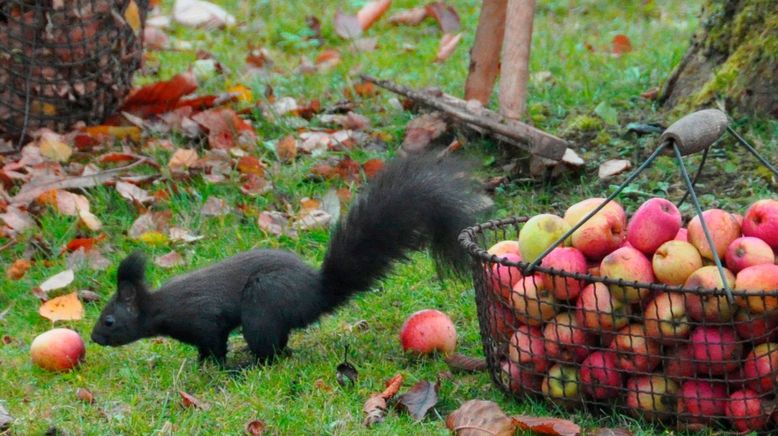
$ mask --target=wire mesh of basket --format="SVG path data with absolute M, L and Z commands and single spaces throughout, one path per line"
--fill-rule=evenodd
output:
M 99 123 L 116 110 L 130 89 L 133 73 L 140 67 L 142 59 L 142 24 L 145 18 L 146 2 L 133 0 L 1 0 L 0 5 L 0 137 L 20 139 L 33 130 L 44 127 L 56 130 L 68 129 L 78 122 Z

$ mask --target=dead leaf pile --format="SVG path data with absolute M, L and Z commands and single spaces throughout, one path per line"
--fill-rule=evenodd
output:
M 580 426 L 568 420 L 546 417 L 518 416 L 508 417 L 497 404 L 491 401 L 477 400 L 468 400 L 446 418 L 446 425 L 454 434 L 463 436 L 470 435 L 478 435 L 482 434 L 508 436 L 515 434 L 517 429 L 531 432 L 535 434 L 540 434 L 560 436 L 578 436 L 582 433 Z

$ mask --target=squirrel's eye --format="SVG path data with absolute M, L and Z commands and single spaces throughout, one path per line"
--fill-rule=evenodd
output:
M 111 315 L 110 315 L 105 318 L 104 323 L 105 326 L 110 327 L 114 324 L 115 320 L 113 316 Z

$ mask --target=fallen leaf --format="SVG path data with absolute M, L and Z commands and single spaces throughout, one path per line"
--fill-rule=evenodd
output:
M 170 268 L 181 265 L 185 263 L 184 259 L 177 251 L 171 251 L 164 255 L 159 256 L 155 257 L 154 262 L 157 266 L 164 268 Z
M 334 18 L 334 25 L 336 34 L 346 39 L 352 39 L 361 35 L 362 29 L 359 20 L 356 15 L 349 15 L 344 13 L 340 10 L 336 10 Z
M 197 151 L 193 149 L 177 149 L 171 157 L 168 163 L 168 168 L 174 172 L 180 172 L 189 169 L 198 159 Z
M 133 142 L 140 142 L 141 138 L 141 129 L 136 126 L 123 126 L 101 125 L 95 126 L 88 126 L 81 129 L 81 131 L 97 140 L 102 140 L 105 138 L 111 138 L 121 140 L 128 139 Z
M 38 287 L 42 292 L 47 293 L 51 291 L 63 288 L 69 285 L 73 282 L 74 278 L 74 273 L 72 269 L 68 269 L 54 275 L 42 283 Z
M 335 49 L 323 49 L 317 56 L 314 61 L 315 65 L 317 66 L 320 71 L 326 70 L 340 63 L 341 55 L 339 51 Z
M 372 179 L 376 175 L 384 168 L 384 164 L 383 160 L 376 158 L 366 161 L 362 166 L 363 170 L 365 174 L 368 179 Z
M 346 361 L 344 361 L 337 366 L 336 371 L 336 380 L 341 386 L 345 386 L 347 384 L 355 384 L 358 378 L 358 371 L 353 365 Z
M 222 199 L 214 196 L 210 196 L 203 205 L 200 210 L 201 214 L 205 216 L 222 216 L 226 215 L 230 213 L 230 206 Z
M 68 321 L 75 320 L 79 320 L 83 318 L 84 310 L 76 292 L 54 298 L 42 304 L 39 309 L 39 314 L 44 317 L 54 322 L 62 320 Z
M 380 394 L 374 394 L 366 401 L 363 407 L 363 412 L 365 413 L 365 417 L 363 421 L 363 426 L 370 427 L 383 421 L 388 409 L 386 399 Z
M 536 433 L 559 436 L 579 436 L 581 431 L 580 426 L 568 420 L 548 417 L 538 417 L 518 415 L 510 417 L 518 429 L 531 431 Z
M 87 251 L 82 247 L 80 247 L 67 256 L 66 261 L 67 267 L 75 271 L 87 267 L 93 270 L 100 271 L 107 269 L 111 262 L 102 255 L 99 250 L 93 249 Z
M 179 390 L 179 393 L 182 399 L 182 404 L 186 409 L 191 407 L 203 410 L 207 410 L 210 406 L 210 405 L 183 391 Z
M 79 209 L 78 215 L 82 223 L 87 226 L 90 230 L 97 231 L 101 229 L 102 225 L 99 219 L 87 209 Z
M 76 391 L 76 398 L 80 401 L 90 404 L 94 403 L 94 397 L 93 393 L 89 390 L 85 388 L 78 388 Z
M 516 427 L 512 419 L 505 414 L 497 404 L 491 401 L 477 400 L 469 400 L 463 404 L 446 418 L 446 427 L 459 436 L 479 436 L 483 435 L 506 436 L 510 436 L 514 435 Z
M 421 421 L 425 416 L 427 412 L 430 408 L 434 407 L 438 400 L 437 394 L 439 389 L 439 383 L 432 383 L 428 381 L 421 381 L 415 385 L 407 392 L 397 397 L 396 407 L 406 410 L 416 421 Z
M 240 189 L 243 194 L 253 196 L 257 196 L 262 195 L 272 190 L 272 184 L 268 180 L 263 177 L 253 174 L 248 174 L 245 179 L 240 185 Z
M 250 103 L 254 102 L 254 97 L 252 91 L 247 87 L 241 84 L 237 84 L 232 86 L 227 89 L 227 92 L 236 95 L 239 102 Z
M 397 374 L 390 379 L 386 383 L 386 388 L 380 395 L 387 400 L 393 398 L 398 392 L 404 381 L 402 374 Z
M 0 431 L 4 431 L 8 429 L 13 421 L 13 419 L 5 408 L 0 403 Z
M 17 259 L 10 265 L 6 271 L 6 277 L 11 280 L 18 280 L 22 278 L 26 273 L 32 265 L 32 261 L 25 259 Z
M 283 213 L 276 211 L 264 211 L 259 214 L 258 221 L 258 226 L 263 230 L 267 232 L 278 236 L 290 233 L 290 231 L 287 217 Z
M 259 420 L 253 420 L 248 422 L 245 426 L 245 434 L 252 436 L 262 436 L 267 429 L 266 425 L 263 421 Z
M 377 95 L 377 90 L 375 86 L 372 82 L 367 81 L 363 81 L 358 83 L 354 84 L 354 90 L 356 94 L 362 97 L 371 97 Z
M 40 154 L 52 160 L 60 162 L 67 162 L 72 154 L 72 148 L 67 144 L 66 144 L 63 136 L 47 129 L 41 129 L 38 144 L 40 150 Z
M 598 175 L 601 180 L 604 180 L 612 177 L 630 169 L 632 165 L 630 161 L 618 159 L 619 160 L 608 160 L 602 163 L 599 167 Z
M 461 32 L 455 35 L 449 34 L 448 33 L 443 35 L 440 41 L 439 49 L 436 58 L 436 62 L 442 62 L 449 58 L 454 51 L 458 45 L 463 35 Z
M 106 235 L 104 233 L 95 238 L 75 238 L 67 243 L 63 251 L 73 252 L 82 249 L 85 251 L 89 251 L 99 242 L 105 239 Z
M 10 237 L 22 232 L 35 224 L 34 222 L 27 212 L 11 205 L 5 212 L 0 214 L 0 218 L 5 224 L 5 228 L 0 228 L 3 234 L 7 235 Z
M 133 184 L 120 181 L 116 182 L 116 188 L 120 195 L 124 198 L 132 202 L 136 202 L 140 204 L 149 203 L 154 201 L 154 197 L 149 195 L 147 191 Z
M 234 17 L 218 5 L 202 0 L 176 0 L 173 7 L 173 19 L 183 25 L 191 27 L 219 28 L 234 25 L 236 21 Z
M 227 149 L 238 145 L 245 140 L 254 142 L 255 134 L 252 127 L 247 121 L 240 118 L 233 110 L 224 108 L 217 108 L 204 111 L 192 116 L 193 120 L 208 130 L 208 139 L 209 145 L 213 148 L 223 148 Z
M 373 0 L 362 7 L 357 14 L 357 20 L 362 30 L 366 30 L 372 26 L 389 8 L 391 6 L 392 0 Z
M 298 220 L 295 225 L 298 230 L 306 230 L 326 228 L 332 220 L 332 217 L 326 211 L 318 209 L 309 211 Z
M 245 60 L 250 67 L 255 70 L 263 70 L 268 69 L 274 65 L 269 52 L 266 48 L 258 47 L 249 47 L 249 53 Z
M 157 231 L 149 231 L 145 232 L 138 236 L 137 240 L 150 245 L 163 245 L 168 243 L 168 238 L 164 233 Z
M 195 91 L 198 85 L 195 76 L 190 72 L 186 72 L 177 75 L 168 80 L 147 85 L 137 89 L 132 90 L 121 107 L 120 111 L 127 112 L 145 119 L 152 115 L 159 114 L 170 111 L 175 108 L 181 98 Z
M 297 152 L 297 141 L 292 135 L 287 135 L 281 139 L 276 143 L 275 148 L 276 154 L 281 161 L 288 162 L 292 161 L 296 158 Z
M 459 353 L 455 353 L 445 357 L 445 360 L 448 366 L 453 370 L 457 370 L 469 372 L 479 372 L 487 369 L 486 359 L 470 357 Z
M 632 51 L 632 45 L 630 39 L 626 35 L 618 34 L 613 37 L 612 42 L 612 53 L 618 56 L 628 53 Z
M 171 227 L 168 232 L 169 240 L 172 242 L 179 242 L 188 243 L 203 239 L 203 236 L 197 236 L 191 233 L 189 230 L 177 227 Z
M 409 25 L 414 26 L 420 24 L 427 16 L 427 7 L 418 7 L 399 11 L 389 18 L 389 23 L 396 24 Z
M 264 166 L 259 159 L 253 156 L 244 156 L 239 159 L 237 166 L 238 171 L 244 174 L 253 174 L 259 176 L 264 176 Z
M 433 17 L 438 23 L 441 29 L 444 34 L 452 34 L 458 32 L 461 26 L 460 21 L 460 17 L 453 7 L 443 2 L 439 1 L 427 5 L 425 7 L 427 15 Z
M 148 212 L 139 216 L 133 223 L 128 231 L 128 236 L 132 239 L 139 239 L 144 234 L 150 232 L 167 232 L 168 224 L 171 217 L 171 212 Z
M 415 118 L 408 123 L 402 148 L 409 152 L 415 152 L 425 150 L 430 144 L 430 143 L 439 137 L 446 131 L 448 127 L 441 113 L 437 112 L 432 112 Z
M 627 429 L 623 428 L 598 428 L 588 432 L 587 430 L 587 436 L 633 436 L 633 433 Z
M 80 290 L 79 292 L 78 290 L 78 295 L 81 300 L 87 302 L 97 302 L 101 300 L 101 299 L 100 295 L 92 291 L 88 290 Z
M 659 87 L 653 87 L 640 94 L 641 97 L 652 101 L 657 99 L 660 91 Z
M 359 38 L 353 41 L 352 46 L 357 52 L 372 52 L 377 48 L 378 44 L 378 37 L 370 37 L 368 38 Z
M 340 199 L 337 192 L 334 188 L 330 188 L 327 192 L 322 198 L 321 205 L 321 209 L 325 211 L 330 217 L 330 222 L 335 223 L 339 222 L 340 216 L 341 206 Z

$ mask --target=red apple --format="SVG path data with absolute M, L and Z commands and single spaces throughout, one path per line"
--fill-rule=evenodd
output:
M 627 223 L 626 214 L 621 206 L 616 201 L 611 201 L 606 206 L 574 232 L 572 236 L 572 245 L 579 250 L 588 258 L 595 260 L 599 260 L 607 254 L 620 247 L 626 238 L 626 229 Z M 565 213 L 564 218 L 570 226 L 574 226 L 588 214 L 602 203 L 606 199 L 600 198 L 589 198 L 573 205 Z
M 727 249 L 725 257 L 727 267 L 735 273 L 750 266 L 764 264 L 774 264 L 775 258 L 772 248 L 765 242 L 759 238 L 751 237 L 742 237 L 734 240 Z
M 602 276 L 615 280 L 622 279 L 626 281 L 636 281 L 646 283 L 650 283 L 655 281 L 652 265 L 645 255 L 636 249 L 627 247 L 623 247 L 609 254 L 603 258 L 600 267 L 600 272 Z M 638 302 L 649 293 L 648 289 L 626 286 L 610 285 L 609 288 L 612 294 L 615 298 L 625 302 L 632 303 Z
M 493 245 L 487 250 L 488 254 L 492 255 L 496 255 L 498 257 L 502 257 L 507 254 L 513 254 L 521 256 L 519 248 L 518 241 L 512 240 L 503 240 L 498 242 Z
M 720 273 L 716 266 L 705 266 L 692 273 L 684 284 L 684 288 L 697 289 L 699 291 L 686 294 L 686 308 L 691 318 L 698 321 L 717 322 L 725 322 L 731 320 L 737 309 L 736 304 L 730 304 L 726 294 L 722 291 L 715 292 L 711 290 L 724 288 Z M 723 268 L 727 284 L 732 289 L 735 285 L 735 277 L 728 269 Z
M 620 368 L 627 372 L 651 372 L 657 367 L 660 361 L 660 347 L 658 343 L 647 336 L 644 325 L 638 324 L 630 324 L 617 332 L 611 343 L 609 348 L 616 352 L 617 364 Z
M 759 344 L 767 342 L 777 337 L 778 331 L 778 320 L 775 315 L 769 314 L 754 314 L 746 309 L 741 308 L 737 312 L 734 318 L 735 328 L 739 337 L 755 344 Z
M 762 292 L 773 292 L 778 290 L 778 265 L 763 264 L 748 267 L 740 271 L 737 275 L 735 286 L 738 290 L 742 290 L 747 292 L 748 296 L 744 298 L 738 298 L 738 304 L 742 307 L 746 307 L 752 312 L 757 313 L 772 312 L 778 310 L 778 296 L 767 296 Z
M 521 325 L 511 337 L 509 348 L 509 357 L 512 362 L 522 367 L 526 372 L 533 373 L 537 375 L 542 374 L 548 368 L 548 362 L 546 357 L 545 342 L 543 334 L 540 327 L 534 326 Z
M 491 336 L 500 342 L 507 342 L 519 324 L 511 308 L 502 303 L 495 301 L 488 303 L 487 312 L 487 320 L 489 329 Z
M 742 353 L 742 347 L 733 328 L 725 326 L 698 326 L 690 335 L 690 343 L 692 347 L 692 353 L 697 373 L 704 376 L 709 375 L 723 375 L 736 369 L 739 365 Z
M 676 234 L 674 238 L 672 239 L 681 241 L 688 242 L 688 230 L 685 228 L 681 228 Z
M 778 250 L 778 200 L 772 199 L 764 199 L 755 202 L 750 206 L 745 215 L 743 223 L 743 235 L 760 238 L 775 250 Z
M 666 349 L 662 357 L 663 371 L 662 371 L 665 376 L 675 379 L 684 379 L 692 377 L 695 375 L 695 367 L 691 362 L 693 357 L 692 348 L 688 345 L 682 345 L 673 349 Z
M 400 336 L 401 343 L 404 350 L 414 352 L 420 354 L 430 354 L 437 351 L 446 354 L 452 353 L 455 350 L 457 338 L 456 330 L 454 325 L 450 318 L 445 313 L 432 309 L 426 309 L 414 313 L 406 319 L 401 329 Z
M 673 239 L 682 226 L 682 217 L 677 207 L 671 202 L 662 198 L 652 198 L 643 203 L 632 216 L 627 227 L 627 239 L 632 246 L 647 255 L 651 255 L 664 243 Z
M 714 248 L 720 259 L 724 258 L 728 246 L 736 239 L 740 236 L 741 229 L 735 218 L 729 213 L 720 209 L 710 209 L 705 211 L 702 215 L 713 240 Z M 713 253 L 707 241 L 703 231 L 699 216 L 695 216 L 688 224 L 688 236 L 689 240 L 700 252 L 703 257 L 709 259 L 713 259 Z
M 647 304 L 644 314 L 644 319 L 645 329 L 647 336 L 662 343 L 671 344 L 688 337 L 691 328 L 686 308 L 684 294 L 669 292 L 664 292 L 659 294 Z
M 494 263 L 491 267 L 489 283 L 491 283 L 491 288 L 493 292 L 508 301 L 513 287 L 523 276 L 519 267 L 503 265 L 499 263 Z M 510 253 L 504 253 L 502 258 L 510 262 L 519 263 L 522 259 L 518 254 Z
M 586 274 L 587 270 L 587 263 L 585 257 L 578 249 L 571 247 L 557 247 L 552 251 L 542 260 L 541 265 L 544 267 L 572 273 Z M 582 286 L 580 280 L 573 278 L 566 278 L 543 273 L 544 286 L 551 291 L 555 298 L 559 300 L 575 300 L 579 294 Z
M 568 363 L 580 362 L 585 359 L 590 352 L 596 341 L 595 337 L 585 331 L 578 323 L 572 314 L 565 312 L 558 315 L 546 324 L 543 331 L 543 336 L 545 340 L 546 355 L 550 360 Z
M 514 309 L 514 313 L 516 317 L 521 323 L 538 326 L 554 316 L 555 310 L 556 302 L 551 292 L 544 287 L 542 274 L 535 274 L 534 275 L 525 277 L 514 286 L 511 298 L 511 303 Z
M 528 392 L 535 393 L 540 393 L 543 374 L 538 374 L 533 371 L 528 370 L 508 360 L 502 361 L 501 368 L 502 372 L 508 377 L 508 386 L 510 391 L 515 394 L 519 394 Z
M 673 240 L 661 245 L 655 252 L 652 259 L 652 267 L 656 278 L 659 282 L 670 285 L 683 285 L 691 274 L 703 266 L 703 261 L 697 249 L 691 244 L 685 241 Z
M 668 378 L 657 375 L 649 376 L 637 376 L 629 379 L 626 384 L 627 392 L 626 402 L 632 413 L 638 417 L 642 416 L 651 419 L 659 420 L 669 418 L 675 413 L 677 400 L 676 399 L 679 389 L 678 383 Z
M 83 341 L 78 333 L 72 330 L 64 328 L 56 328 L 47 331 L 37 336 L 33 341 L 30 347 L 30 354 L 33 364 L 45 370 L 55 372 L 66 372 L 72 369 L 83 361 L 85 356 L 85 346 Z
M 763 406 L 758 393 L 750 389 L 742 389 L 731 394 L 725 408 L 725 413 L 736 430 L 743 432 L 759 431 L 765 427 L 768 421 L 767 413 Z
M 580 383 L 580 374 L 576 367 L 567 365 L 557 364 L 550 368 L 547 375 L 543 380 L 541 387 L 542 393 L 546 396 L 553 402 L 561 406 L 568 407 L 579 405 L 580 393 L 579 387 Z
M 774 392 L 776 388 L 776 376 L 778 376 L 778 343 L 769 342 L 755 346 L 743 360 L 743 374 L 745 378 L 745 383 L 748 388 L 760 393 L 769 394 Z
M 567 232 L 570 228 L 566 221 L 560 217 L 552 214 L 541 214 L 531 217 L 521 228 L 518 241 L 520 251 L 525 261 L 529 263 L 534 261 L 549 247 Z M 564 241 L 564 245 L 569 245 L 568 241 Z
M 715 418 L 724 416 L 726 404 L 728 398 L 726 386 L 722 383 L 699 380 L 688 380 L 683 383 L 678 396 L 677 411 L 679 415 L 679 419 L 687 423 L 700 424 L 708 424 Z
M 585 392 L 596 399 L 604 399 L 613 398 L 617 396 L 623 383 L 621 372 L 617 368 L 616 359 L 615 354 L 611 351 L 595 351 L 584 360 L 581 365 L 581 380 Z
M 604 283 L 596 282 L 588 285 L 582 290 L 576 305 L 576 319 L 580 325 L 587 329 L 594 330 L 595 332 L 610 331 L 615 331 L 627 325 L 629 316 L 631 312 L 629 305 L 613 298 L 608 288 Z

